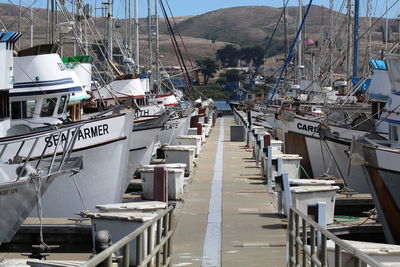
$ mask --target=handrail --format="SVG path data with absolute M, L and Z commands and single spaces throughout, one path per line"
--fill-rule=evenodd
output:
M 333 234 L 306 215 L 291 205 L 289 213 L 288 227 L 289 247 L 288 267 L 297 266 L 300 264 L 300 249 L 303 253 L 302 266 L 306 266 L 307 261 L 306 256 L 310 257 L 310 262 L 311 266 L 327 266 L 327 249 L 326 244 L 328 239 L 335 243 L 335 266 L 342 266 L 340 262 L 341 254 L 340 254 L 342 250 L 347 252 L 354 256 L 356 261 L 360 263 L 365 263 L 372 267 L 384 267 L 384 264 L 378 262 L 367 254 L 345 242 Z M 315 231 L 321 233 L 321 245 L 319 253 L 316 251 L 315 238 L 316 236 Z M 307 224 L 310 229 L 310 245 L 307 245 L 307 240 L 308 236 L 307 231 Z M 302 221 L 302 231 L 300 231 L 300 217 Z
M 136 239 L 136 252 L 137 266 L 146 266 L 147 263 L 150 263 L 155 256 L 159 267 L 160 258 L 160 250 L 164 248 L 163 257 L 163 266 L 169 266 L 170 261 L 171 243 L 171 237 L 173 232 L 171 227 L 172 213 L 174 209 L 173 205 L 169 207 L 156 216 L 156 217 L 145 223 L 134 231 L 118 241 L 111 246 L 84 263 L 81 267 L 94 267 L 102 263 L 107 262 L 109 267 L 111 264 L 111 258 L 114 253 L 122 249 L 123 249 L 123 260 L 124 266 L 128 266 L 130 261 L 125 259 L 129 256 L 129 243 Z M 140 241 L 144 232 L 149 230 L 155 223 L 157 226 L 156 233 L 155 247 L 153 248 L 148 244 L 148 254 L 145 259 L 141 259 L 141 253 L 142 249 Z M 161 220 L 163 220 L 163 225 L 164 231 L 161 230 Z M 160 238 L 160 231 L 162 231 L 162 238 Z M 149 239 L 148 243 L 151 243 Z
M 0 138 L 0 146 L 14 143 L 18 143 L 23 141 L 27 141 L 40 137 L 48 136 L 63 132 L 69 129 L 76 129 L 77 127 L 81 127 L 85 124 L 81 123 L 79 124 L 75 124 L 71 126 L 68 126 L 57 129 L 50 130 L 47 132 L 40 132 L 34 133 L 36 132 L 30 133 L 26 137 L 20 136 L 20 138 L 17 138 L 12 140 L 8 140 L 9 138 L 10 137 Z
M 26 167 L 31 160 L 37 158 L 35 169 L 37 169 L 42 161 L 49 146 L 45 138 L 52 138 L 57 135 L 59 136 L 59 140 L 56 144 L 53 153 L 51 153 L 51 162 L 47 171 L 47 175 L 51 174 L 53 170 L 53 166 L 56 161 L 56 157 L 61 154 L 61 159 L 56 172 L 60 172 L 65 162 L 70 156 L 78 136 L 81 128 L 85 124 L 79 123 L 71 126 L 63 127 L 59 129 L 51 130 L 46 132 L 34 133 L 27 136 L 19 136 L 19 138 L 0 140 L 0 148 L 1 146 L 0 158 L 2 158 L 6 150 L 10 144 L 17 144 L 18 148 L 17 152 L 11 156 L 13 159 L 20 158 L 14 163 L 17 164 L 23 163 L 20 169 L 17 173 L 17 181 L 20 179 L 26 169 Z M 33 155 L 38 144 L 39 140 L 44 140 L 45 144 L 42 152 L 38 155 Z M 61 136 L 64 132 L 68 133 L 64 146 L 61 145 L 61 151 L 59 151 L 59 144 L 62 143 Z M 27 154 L 23 156 L 20 156 L 20 152 L 28 146 Z M 70 132 L 73 131 L 71 140 L 69 140 Z

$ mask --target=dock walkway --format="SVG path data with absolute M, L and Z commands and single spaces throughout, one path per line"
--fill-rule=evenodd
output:
M 198 168 L 189 187 L 189 191 L 183 204 L 178 206 L 176 213 L 176 228 L 173 240 L 173 257 L 172 266 L 284 266 L 285 259 L 286 232 L 282 227 L 282 221 L 276 214 L 276 209 L 273 204 L 273 195 L 269 194 L 260 173 L 260 169 L 255 166 L 255 161 L 251 158 L 252 153 L 245 149 L 245 143 L 239 142 L 230 142 L 230 126 L 234 124 L 233 117 L 225 117 L 218 120 L 217 124 L 207 141 L 206 145 L 197 162 Z

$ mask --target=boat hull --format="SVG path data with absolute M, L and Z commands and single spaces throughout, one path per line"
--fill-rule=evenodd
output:
M 64 175 L 52 183 L 42 200 L 43 212 L 44 217 L 66 218 L 73 217 L 82 211 L 95 211 L 96 205 L 103 204 L 117 203 L 121 201 L 125 186 L 129 141 L 130 143 L 133 121 L 133 112 L 130 112 L 116 116 L 109 116 L 86 122 L 80 131 L 84 134 L 89 131 L 85 129 L 99 129 L 100 125 L 103 129 L 107 129 L 106 134 L 101 136 L 92 136 L 92 138 L 78 139 L 72 154 L 73 157 L 82 157 L 84 163 L 83 170 L 73 176 L 69 176 Z M 31 216 L 36 217 L 35 212 L 31 212 Z
M 171 119 L 165 124 L 161 130 L 160 137 L 160 141 L 161 145 L 177 145 L 176 137 L 180 135 L 186 135 L 188 131 L 190 122 L 190 116 L 186 116 L 186 117 L 175 118 Z
M 30 179 L 21 179 L 20 181 L 7 183 L 0 185 L 0 204 L 2 208 L 0 211 L 0 244 L 10 242 L 13 237 L 22 224 L 29 215 L 37 203 L 37 194 L 34 181 Z M 41 184 L 37 183 L 38 189 L 40 186 L 40 197 L 44 194 L 50 185 L 59 174 L 42 178 Z
M 374 201 L 388 243 L 400 245 L 400 191 L 400 167 L 398 163 L 400 160 L 400 155 L 399 151 L 387 149 L 378 149 L 373 146 L 355 142 L 355 151 L 365 160 L 363 165 L 366 171 L 366 175 L 371 188 Z

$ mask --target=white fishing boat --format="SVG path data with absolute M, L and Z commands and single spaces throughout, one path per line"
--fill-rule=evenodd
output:
M 0 244 L 10 242 L 12 238 L 21 225 L 38 202 L 40 203 L 41 198 L 53 181 L 58 177 L 62 175 L 69 175 L 74 172 L 79 172 L 82 166 L 82 159 L 78 158 L 72 159 L 71 154 L 81 125 L 70 126 L 62 129 L 50 130 L 14 136 L 6 136 L 11 126 L 10 121 L 10 110 L 9 91 L 13 86 L 14 69 L 13 66 L 13 51 L 15 42 L 20 38 L 21 34 L 13 32 L 2 32 L 0 35 L 0 76 L 0 101 L 1 105 L 0 114 L 0 204 Z M 46 140 L 53 138 L 51 137 L 69 133 L 71 137 L 63 143 L 65 145 L 50 150 L 46 144 Z M 41 211 L 41 206 L 39 205 L 39 214 Z
M 83 124 L 79 132 L 72 156 L 84 156 L 86 168 L 81 173 L 55 181 L 49 189 L 48 193 L 43 199 L 43 216 L 50 217 L 71 217 L 84 210 L 95 210 L 95 205 L 107 203 L 116 203 L 122 200 L 123 188 L 125 184 L 126 174 L 128 149 L 132 131 L 134 112 L 128 110 L 124 113 L 106 115 L 96 114 L 98 116 L 78 122 Z M 17 131 L 21 130 L 26 131 L 36 127 L 50 124 L 59 127 L 64 127 L 69 124 L 62 119 L 66 116 L 66 106 L 71 93 L 82 90 L 81 86 L 73 79 L 58 55 L 43 48 L 29 51 L 41 51 L 39 54 L 24 52 L 21 57 L 15 58 L 15 80 L 18 87 L 10 92 L 14 113 L 20 115 L 12 120 L 12 130 Z M 58 146 L 69 138 L 65 135 L 57 135 L 47 140 L 50 149 Z M 29 109 L 19 109 L 18 106 L 32 107 Z
M 391 86 L 391 92 L 382 113 L 381 120 L 387 122 L 389 129 L 389 137 L 387 141 L 383 138 L 377 139 L 373 137 L 367 136 L 360 138 L 352 143 L 351 157 L 351 165 L 356 166 L 362 165 L 365 169 L 365 173 L 372 191 L 374 202 L 388 242 L 392 244 L 400 244 L 400 210 L 400 140 L 399 136 L 400 130 L 400 73 L 399 69 L 400 59 L 400 55 L 386 55 L 386 58 Z

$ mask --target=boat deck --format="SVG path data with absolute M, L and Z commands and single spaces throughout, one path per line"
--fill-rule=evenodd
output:
M 230 142 L 230 126 L 234 124 L 233 117 L 225 117 L 219 120 L 197 162 L 198 167 L 190 185 L 190 189 L 182 204 L 178 204 L 176 212 L 176 228 L 173 240 L 173 266 L 284 266 L 285 260 L 286 230 L 284 230 L 281 218 L 277 215 L 272 194 L 268 193 L 259 169 L 255 166 L 255 162 L 251 157 L 252 153 L 245 149 L 245 142 Z

